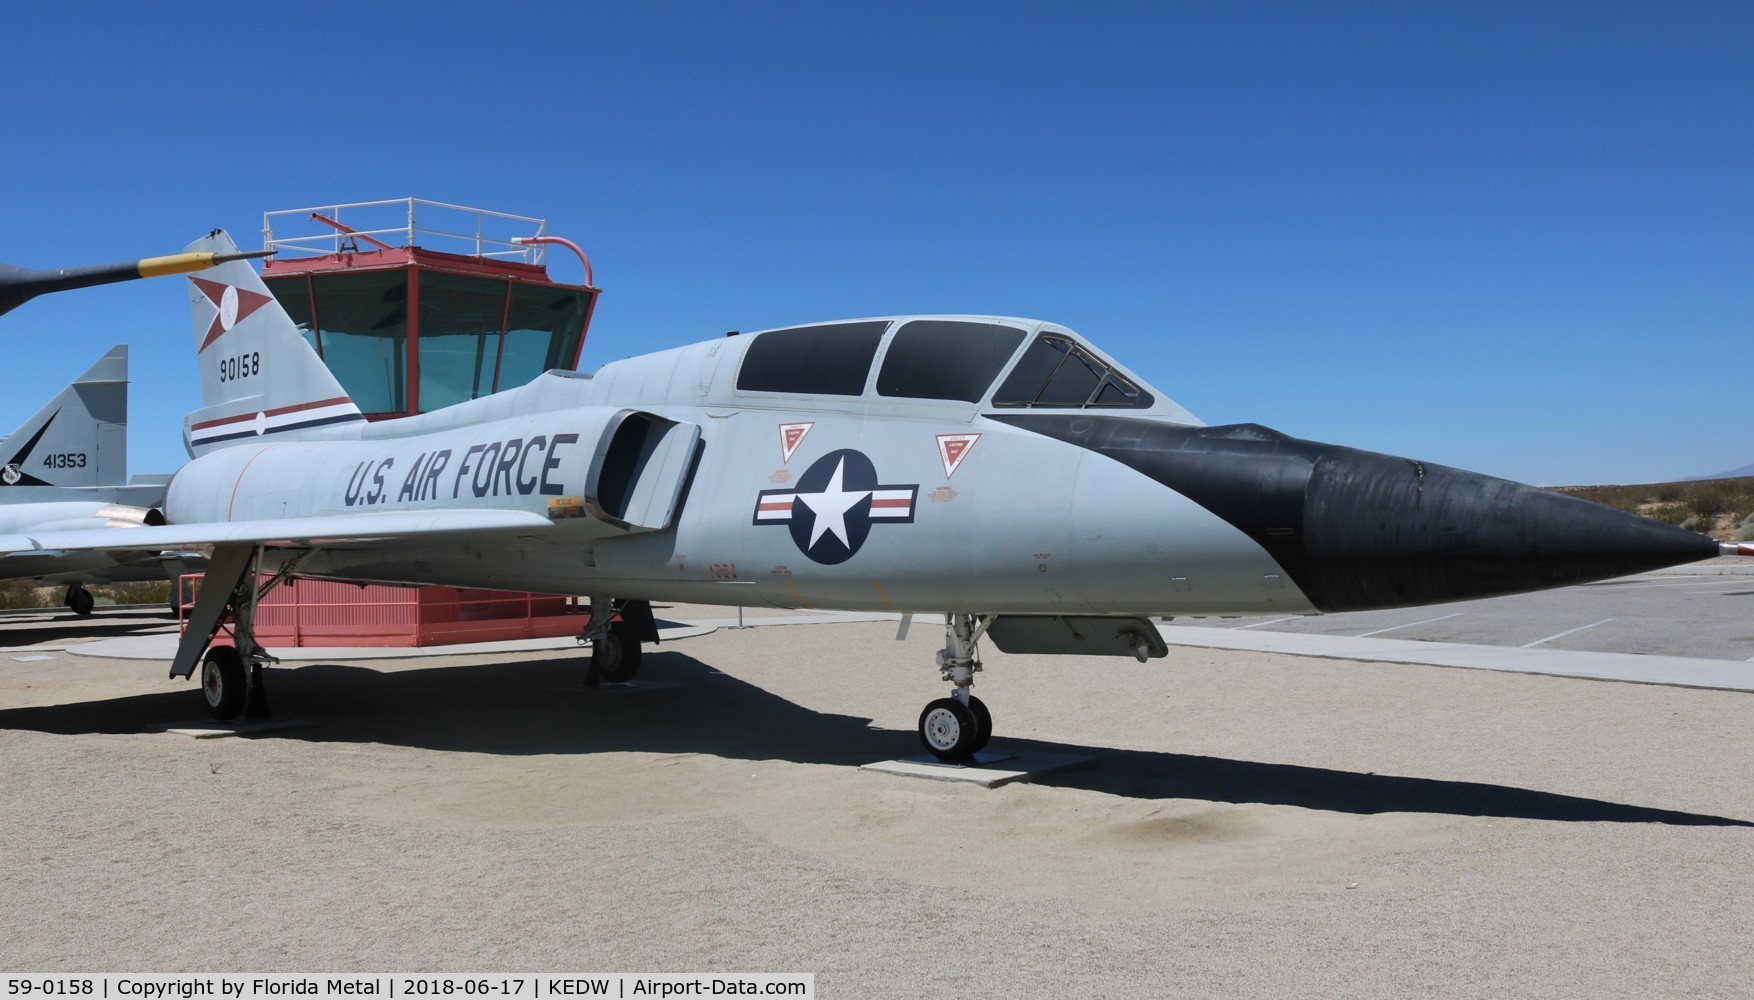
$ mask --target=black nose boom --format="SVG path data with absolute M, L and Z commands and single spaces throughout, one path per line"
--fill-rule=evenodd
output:
M 55 270 L 32 270 L 0 263 L 0 315 L 41 294 L 140 278 L 193 272 L 234 260 L 271 256 L 273 252 L 265 250 L 223 255 L 206 252 L 190 252 L 111 264 L 84 266 Z
M 1293 438 L 1252 423 L 1198 428 L 1109 417 L 993 413 L 995 419 L 1090 449 L 1130 466 L 1199 503 L 1260 543 L 1320 610 L 1334 612 L 1441 603 L 1585 583 L 1710 558 L 1721 552 L 1718 543 L 1703 535 L 1548 490 L 1443 466 Z

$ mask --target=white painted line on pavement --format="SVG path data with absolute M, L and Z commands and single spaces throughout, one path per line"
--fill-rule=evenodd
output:
M 1234 626 L 1228 627 L 1234 630 L 1239 629 L 1251 629 L 1268 625 L 1291 621 L 1304 616 L 1289 616 L 1282 618 L 1276 619 L 1240 626 Z
M 1687 578 L 1668 582 L 1638 583 L 1632 584 L 1609 582 L 1580 585 L 1563 589 L 1595 592 L 1611 592 L 1656 589 L 1674 590 L 1679 589 L 1714 589 L 1731 586 L 1748 586 L 1750 581 L 1732 576 Z
M 1257 631 L 1244 635 L 1224 635 L 1231 630 L 1159 625 L 1158 629 L 1167 643 L 1175 645 L 1321 657 L 1326 659 L 1421 664 L 1443 667 L 1455 667 L 1754 692 L 1754 661 L 1717 660 L 1643 654 L 1587 652 L 1558 649 L 1468 645 L 1448 642 L 1378 638 L 1366 639 L 1334 635 Z
M 1364 638 L 1410 627 L 1441 621 L 1460 616 L 1465 613 L 1459 612 L 1435 618 L 1399 625 L 1360 634 L 1354 638 Z
M 1616 620 L 1615 618 L 1609 618 L 1587 625 L 1581 626 L 1525 644 L 1519 647 L 1525 649 L 1534 647 L 1572 634 L 1603 625 Z

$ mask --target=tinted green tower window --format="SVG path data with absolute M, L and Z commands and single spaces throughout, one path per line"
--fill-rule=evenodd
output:
M 430 411 L 492 393 L 506 309 L 507 282 L 502 279 L 424 272 L 420 276 L 420 314 L 418 320 L 419 391 L 418 404 L 421 411 Z
M 318 341 L 309 286 L 308 276 L 300 275 L 288 278 L 281 278 L 267 281 L 267 285 L 311 347 L 321 355 L 321 348 Z
M 504 345 L 495 392 L 522 386 L 549 369 L 570 367 L 578 351 L 588 302 L 587 294 L 574 290 L 513 283 L 511 290 Z
M 314 304 L 324 360 L 355 403 L 366 413 L 405 410 L 407 313 L 408 288 L 405 271 L 322 275 L 314 278 Z
M 591 298 L 581 290 L 520 283 L 503 277 L 465 275 L 419 268 L 412 279 L 408 270 L 321 274 L 274 277 L 268 286 L 356 404 L 369 415 L 408 411 L 409 282 L 416 282 L 418 306 L 414 316 L 419 391 L 413 395 L 419 412 L 431 411 L 525 384 L 548 369 L 571 367 L 578 353 Z

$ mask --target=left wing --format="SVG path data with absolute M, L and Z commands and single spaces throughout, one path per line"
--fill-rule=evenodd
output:
M 198 523 L 134 527 L 103 527 L 0 535 L 0 554 L 15 555 L 53 551 L 118 551 L 158 550 L 194 546 L 219 545 L 316 546 L 338 541 L 405 539 L 441 533 L 552 530 L 553 523 L 546 517 L 529 511 L 484 509 L 455 509 L 451 510 L 366 512 L 340 515 L 320 515 L 247 521 Z

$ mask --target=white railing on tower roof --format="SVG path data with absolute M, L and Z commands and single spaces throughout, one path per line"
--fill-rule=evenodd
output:
M 329 205 L 264 213 L 264 249 L 282 253 L 321 256 L 383 247 L 412 247 L 484 258 L 502 258 L 540 265 L 545 261 L 545 244 L 519 244 L 513 240 L 545 235 L 545 220 L 413 198 Z M 277 224 L 285 235 L 275 235 Z

